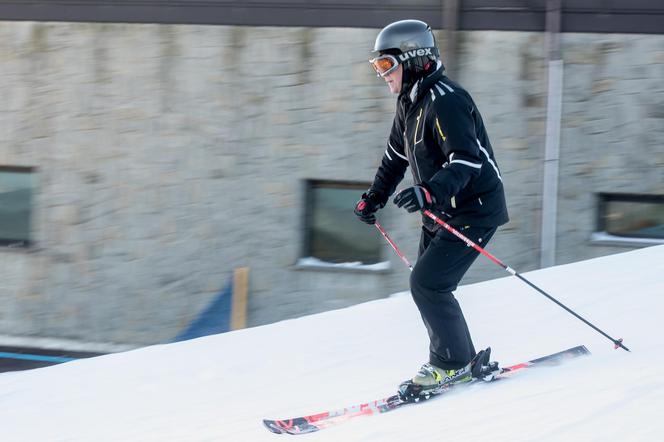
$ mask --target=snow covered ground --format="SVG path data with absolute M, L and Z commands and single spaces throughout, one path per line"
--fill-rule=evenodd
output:
M 32 371 L 0 374 L 0 439 L 5 441 L 261 441 L 295 439 L 305 441 L 579 441 L 664 441 L 664 337 L 664 245 L 529 273 L 525 276 L 617 338 L 622 337 L 632 353 L 614 349 L 610 342 L 512 276 L 463 287 L 456 293 L 464 309 L 477 347 L 492 345 L 494 357 L 506 365 L 585 343 L 594 355 L 556 367 L 528 371 L 506 382 L 463 389 L 424 403 L 374 417 L 359 418 L 318 433 L 296 436 L 270 434 L 262 425 L 262 418 L 287 418 L 380 398 L 392 393 L 398 383 L 414 373 L 427 356 L 427 337 L 414 305 L 406 293 L 344 309 L 182 343 L 151 347 Z

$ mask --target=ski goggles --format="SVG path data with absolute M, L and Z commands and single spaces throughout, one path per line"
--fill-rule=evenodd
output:
M 399 63 L 398 59 L 394 56 L 389 54 L 384 54 L 370 60 L 369 62 L 375 71 L 378 77 L 384 77 L 388 75 L 398 68 Z

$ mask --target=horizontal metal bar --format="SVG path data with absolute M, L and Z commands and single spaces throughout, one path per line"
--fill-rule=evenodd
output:
M 408 17 L 427 21 L 435 28 L 443 27 L 444 13 L 439 0 L 422 0 L 397 3 L 387 3 L 376 0 L 365 0 L 354 2 L 347 0 L 324 0 L 317 2 L 306 0 L 218 1 L 128 0 L 122 1 L 100 0 L 16 0 L 0 2 L 0 20 L 143 23 L 232 25 L 257 26 L 364 27 L 379 28 L 392 21 Z M 563 1 L 561 32 L 641 33 L 664 34 L 664 3 L 659 0 L 638 0 L 608 4 L 603 0 Z M 520 1 L 473 0 L 463 3 L 459 11 L 459 30 L 485 30 L 544 31 L 546 9 L 543 1 Z

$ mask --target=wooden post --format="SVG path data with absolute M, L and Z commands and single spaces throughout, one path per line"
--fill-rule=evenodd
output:
M 234 269 L 234 274 L 232 295 L 231 318 L 231 330 L 238 330 L 246 327 L 247 300 L 248 296 L 249 267 L 243 267 Z

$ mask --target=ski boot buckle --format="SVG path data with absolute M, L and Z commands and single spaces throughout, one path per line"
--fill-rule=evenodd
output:
M 427 400 L 439 392 L 436 388 L 423 390 L 423 386 L 418 384 L 413 383 L 411 379 L 402 383 L 401 383 L 398 390 L 398 394 L 401 400 L 405 402 L 411 403 L 415 403 Z

